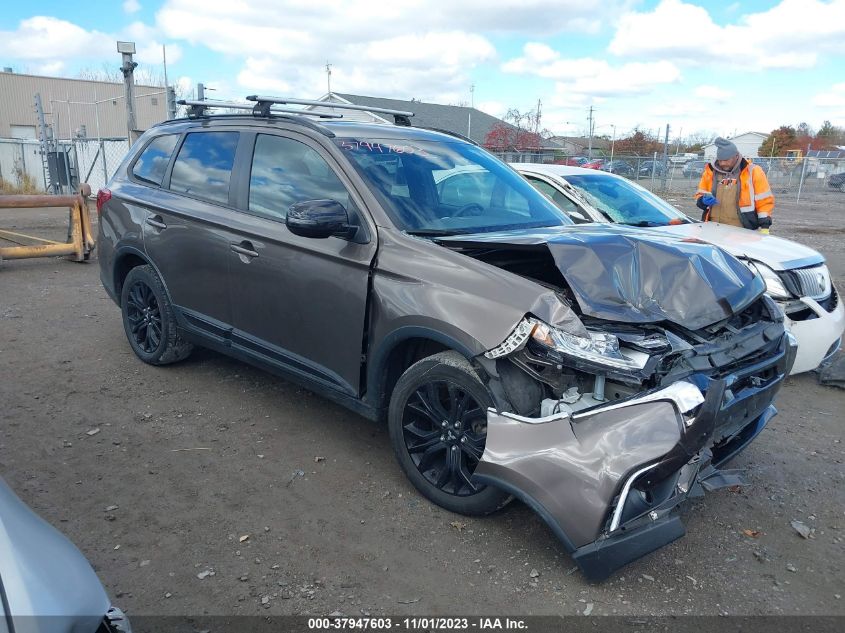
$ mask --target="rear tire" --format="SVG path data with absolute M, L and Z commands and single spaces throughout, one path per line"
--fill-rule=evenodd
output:
M 121 294 L 121 308 L 126 336 L 135 354 L 144 362 L 154 365 L 164 365 L 183 360 L 192 352 L 193 345 L 183 340 L 177 326 L 175 316 L 163 284 L 154 269 L 149 264 L 131 269 L 123 284 Z
M 397 382 L 391 397 L 388 414 L 388 426 L 392 447 L 405 474 L 421 494 L 439 506 L 456 513 L 474 516 L 491 514 L 508 503 L 512 497 L 498 489 L 471 482 L 471 477 L 484 451 L 487 426 L 487 408 L 493 404 L 490 394 L 466 359 L 455 351 L 439 353 L 421 360 L 406 370 Z

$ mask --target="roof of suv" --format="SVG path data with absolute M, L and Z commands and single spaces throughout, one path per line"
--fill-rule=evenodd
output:
M 386 124 L 336 120 L 316 120 L 303 115 L 272 115 L 268 117 L 255 116 L 250 114 L 213 114 L 200 117 L 173 119 L 159 123 L 150 129 L 169 126 L 192 127 L 222 125 L 240 125 L 266 127 L 272 127 L 278 123 L 297 125 L 314 130 L 318 130 L 327 135 L 342 138 L 391 139 L 402 140 L 467 142 L 454 134 L 418 127 Z

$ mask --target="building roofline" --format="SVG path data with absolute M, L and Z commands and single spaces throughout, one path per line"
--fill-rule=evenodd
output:
M 0 72 L 0 76 L 27 77 L 27 78 L 57 80 L 86 83 L 93 83 L 111 86 L 123 86 L 123 82 L 114 82 L 99 80 L 79 78 L 52 76 L 13 72 L 4 72 Z M 135 83 L 134 87 L 165 89 L 164 85 L 152 85 Z

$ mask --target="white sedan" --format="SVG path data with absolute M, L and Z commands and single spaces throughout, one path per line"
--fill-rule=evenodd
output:
M 780 304 L 786 316 L 786 325 L 798 341 L 798 352 L 792 374 L 815 369 L 839 349 L 845 325 L 845 309 L 832 282 L 823 256 L 813 249 L 789 240 L 744 229 L 712 222 L 705 223 L 694 221 L 660 198 L 637 184 L 609 173 L 561 165 L 513 164 L 514 168 L 536 188 L 548 196 L 575 222 L 606 222 L 646 227 L 658 227 L 675 235 L 698 239 L 717 245 L 744 262 L 764 278 L 768 294 Z

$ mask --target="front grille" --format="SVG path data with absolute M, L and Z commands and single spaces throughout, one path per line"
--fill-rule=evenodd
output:
M 790 271 L 798 287 L 800 296 L 804 296 L 816 299 L 820 299 L 828 297 L 831 291 L 831 285 L 829 272 L 825 264 L 811 268 L 797 269 Z

